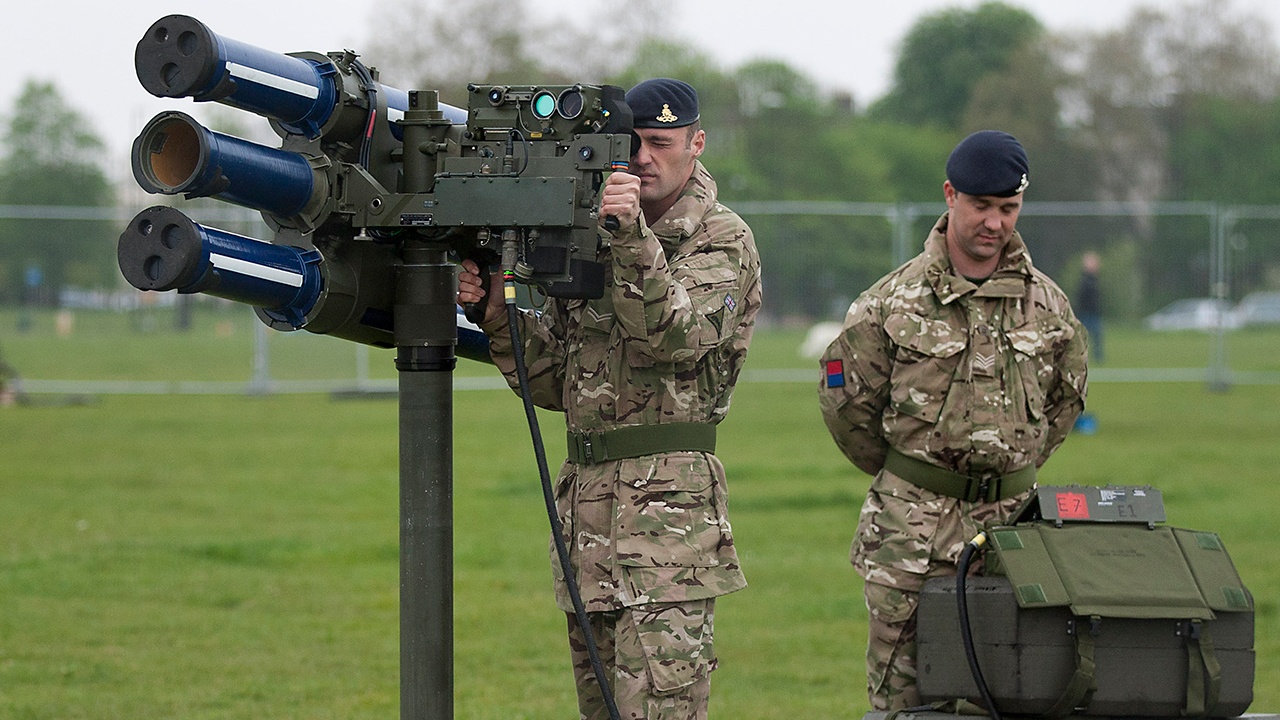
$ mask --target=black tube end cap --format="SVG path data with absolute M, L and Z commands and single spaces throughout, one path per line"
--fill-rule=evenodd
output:
M 179 290 L 190 288 L 199 280 L 199 271 L 202 252 L 202 240 L 199 227 L 177 209 L 163 206 L 155 206 L 144 210 L 134 217 L 120 237 L 118 245 L 118 262 L 124 278 L 135 288 L 152 291 Z
M 206 90 L 212 85 L 218 64 L 218 39 L 209 28 L 194 18 L 184 15 L 169 15 L 153 23 L 135 48 L 135 71 L 142 86 L 151 94 L 158 97 L 193 97 L 198 100 L 209 100 L 217 98 L 205 96 Z

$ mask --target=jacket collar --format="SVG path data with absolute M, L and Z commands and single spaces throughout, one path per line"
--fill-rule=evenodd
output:
M 717 202 L 718 191 L 716 182 L 700 161 L 695 160 L 695 167 L 680 196 L 668 211 L 649 226 L 668 254 L 677 249 L 688 239 L 693 236 L 703 219 Z
M 926 261 L 925 278 L 942 304 L 949 304 L 969 294 L 975 297 L 1022 297 L 1032 277 L 1032 264 L 1026 246 L 1019 233 L 1015 230 L 995 271 L 985 281 L 978 285 L 955 273 L 947 251 L 946 240 L 949 213 L 944 213 L 935 225 L 926 241 L 924 255 Z

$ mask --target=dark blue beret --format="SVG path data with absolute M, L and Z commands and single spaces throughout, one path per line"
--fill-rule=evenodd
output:
M 693 123 L 699 119 L 699 109 L 697 91 L 692 87 L 683 81 L 667 78 L 656 78 L 639 83 L 626 93 L 626 102 L 633 112 L 635 128 L 659 128 L 682 127 Z
M 968 195 L 1010 197 L 1024 191 L 1029 183 L 1028 175 L 1029 169 L 1026 153 L 1021 144 L 1011 134 L 993 130 L 985 130 L 971 134 L 959 143 L 952 152 L 946 164 L 946 176 L 953 188 Z

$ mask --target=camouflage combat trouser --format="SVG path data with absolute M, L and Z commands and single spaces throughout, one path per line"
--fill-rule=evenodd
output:
M 865 580 L 864 594 L 870 618 L 866 659 L 868 696 L 873 710 L 888 711 L 918 706 L 922 703 L 916 687 L 916 611 L 921 587 L 928 578 L 955 575 L 957 562 L 965 544 L 995 517 L 1006 518 L 1024 502 L 1027 493 L 995 503 L 970 503 L 932 493 L 882 470 L 874 480 L 863 506 L 851 554 L 852 563 Z M 971 571 L 981 570 L 981 560 L 976 560 Z
M 589 617 L 601 660 L 621 717 L 625 720 L 706 720 L 711 672 L 716 666 L 713 645 L 714 598 L 704 600 L 636 606 L 613 612 L 590 613 Z M 571 656 L 582 720 L 607 720 L 608 716 L 576 617 L 569 613 L 568 619 Z
M 921 699 L 916 687 L 916 613 L 919 594 L 889 587 L 872 582 L 866 582 L 864 592 L 869 614 L 868 643 L 866 656 L 868 696 L 872 710 L 885 711 L 904 709 L 921 705 Z

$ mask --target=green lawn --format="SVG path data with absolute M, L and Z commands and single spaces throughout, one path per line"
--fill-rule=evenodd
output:
M 391 400 L 335 401 L 324 395 L 212 396 L 120 395 L 77 405 L 36 404 L 0 410 L 0 717 L 20 719 L 135 718 L 391 718 L 398 707 L 397 411 Z M 718 603 L 717 647 L 722 666 L 713 679 L 712 716 L 726 719 L 859 718 L 866 710 L 862 665 L 866 616 L 847 552 L 867 478 L 852 468 L 831 443 L 818 413 L 813 384 L 756 382 L 740 385 L 719 445 L 730 476 L 732 521 L 751 587 Z M 1214 394 L 1198 384 L 1096 383 L 1089 401 L 1101 431 L 1071 438 L 1041 474 L 1042 483 L 1151 484 L 1163 490 L 1170 524 L 1219 532 L 1258 603 L 1256 713 L 1280 710 L 1280 570 L 1275 569 L 1274 509 L 1280 506 L 1280 386 L 1255 386 Z M 463 391 L 455 394 L 455 700 L 459 719 L 570 718 L 576 713 L 560 614 L 551 600 L 546 519 L 520 404 L 510 391 Z M 246 379 L 248 343 L 220 351 L 252 326 L 243 313 L 231 315 L 231 338 L 216 333 L 221 314 L 198 314 L 196 332 L 94 330 L 80 321 L 69 339 L 49 332 L 11 333 L 13 314 L 0 314 L 0 347 L 26 376 L 53 379 Z M 302 334 L 272 337 L 273 377 L 308 362 L 307 375 L 354 367 L 350 344 Z M 793 355 L 799 332 L 761 331 L 748 369 L 811 367 Z M 1203 337 L 1190 335 L 1152 352 L 1116 333 L 1110 350 L 1117 365 L 1127 357 L 1195 356 Z M 1237 358 L 1255 369 L 1275 369 L 1274 337 Z M 553 467 L 561 456 L 559 418 L 542 416 Z M 371 376 L 392 378 L 390 352 L 371 353 Z M 462 372 L 488 374 L 492 369 L 464 361 Z

